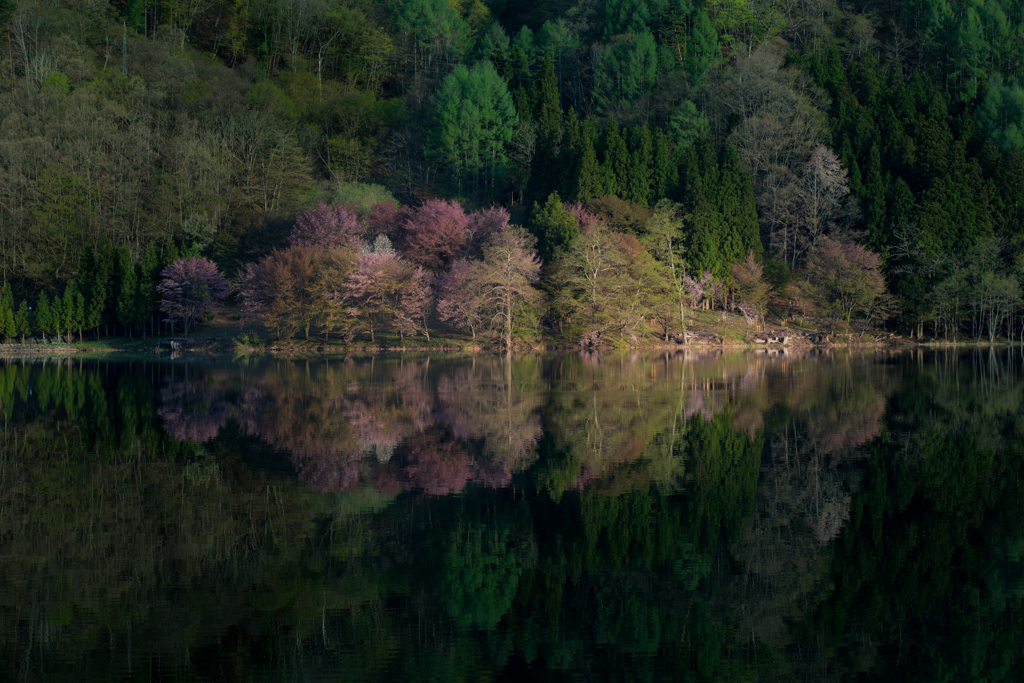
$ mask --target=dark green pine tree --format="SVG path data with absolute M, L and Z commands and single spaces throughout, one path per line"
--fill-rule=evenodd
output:
M 649 126 L 645 125 L 632 128 L 630 132 L 631 144 L 632 149 L 630 155 L 628 173 L 626 186 L 627 190 L 622 198 L 645 206 L 650 204 L 652 193 L 653 143 L 651 132 Z
M 690 216 L 688 227 L 684 236 L 685 252 L 687 256 L 687 269 L 691 274 L 698 275 L 705 270 L 720 274 L 718 244 L 719 236 L 717 212 L 706 197 L 696 150 L 693 144 L 682 151 L 680 162 L 681 190 L 680 198 L 684 213 Z
M 917 207 L 914 195 L 907 182 L 902 177 L 897 177 L 889 186 L 889 191 L 886 199 L 887 203 L 886 220 L 890 229 L 900 229 L 909 227 L 915 221 L 917 213 Z
M 182 258 L 181 252 L 177 243 L 172 239 L 167 242 L 163 251 L 162 268 Z
M 652 176 L 652 204 L 663 198 L 668 197 L 678 184 L 678 168 L 674 158 L 671 140 L 665 132 L 659 129 L 654 130 L 654 142 Z
M 567 199 L 575 197 L 578 184 L 578 176 L 582 152 L 582 125 L 577 116 L 574 108 L 570 108 L 565 118 L 562 147 L 560 153 L 562 169 L 560 176 L 559 194 Z
M 111 280 L 111 256 L 112 248 L 108 244 L 96 252 L 90 245 L 85 248 L 80 262 L 80 276 L 82 280 L 84 293 L 86 297 L 85 318 L 84 328 L 95 330 L 98 338 L 100 328 L 104 323 L 105 314 L 109 304 L 109 295 Z
M 702 187 L 698 184 L 694 191 L 694 203 L 690 211 L 691 219 L 686 249 L 688 268 L 695 275 L 709 270 L 718 277 L 727 275 L 727 266 L 724 262 L 719 249 L 721 238 L 718 216 L 709 201 L 705 198 Z
M 15 322 L 15 313 L 12 290 L 9 282 L 5 282 L 0 297 L 0 332 L 6 339 L 11 340 L 17 335 L 17 330 Z
M 538 251 L 541 257 L 545 262 L 550 261 L 558 249 L 566 245 L 579 235 L 579 226 L 574 216 L 562 206 L 561 200 L 557 192 L 552 192 L 543 206 L 534 203 L 531 219 L 531 229 L 538 242 Z
M 848 186 L 852 195 L 859 196 L 862 189 L 863 181 L 862 174 L 856 158 L 853 152 L 853 148 L 849 136 L 843 134 L 840 149 L 840 157 L 842 168 L 848 169 Z
M 685 69 L 690 78 L 691 87 L 695 88 L 700 85 L 708 69 L 713 62 L 721 58 L 717 32 L 707 14 L 702 9 L 695 17 L 693 26 L 684 61 Z
M 138 286 L 138 281 L 135 264 L 131 262 L 130 255 L 127 249 L 120 249 L 118 257 L 118 263 L 120 275 L 116 304 L 118 322 L 124 327 L 129 337 L 132 338 L 133 328 L 137 320 Z
M 563 161 L 560 157 L 563 137 L 563 122 L 558 81 L 550 53 L 545 57 L 540 77 L 535 83 L 532 95 L 534 116 L 536 127 L 536 151 L 534 155 L 531 179 L 534 185 L 532 193 L 535 197 L 546 196 L 554 189 L 561 186 L 562 175 L 565 171 Z
M 61 306 L 62 318 L 62 328 L 66 331 L 68 343 L 73 342 L 73 333 L 78 332 L 80 342 L 85 321 L 85 298 L 79 289 L 76 281 L 72 280 L 66 286 Z
M 22 300 L 15 317 L 15 322 L 16 332 L 21 338 L 24 345 L 26 336 L 31 335 L 32 331 L 29 308 L 27 300 Z
M 587 118 L 581 126 L 581 149 L 576 178 L 576 190 L 573 195 L 576 201 L 583 202 L 609 194 L 604 187 L 602 170 L 598 160 L 594 144 L 594 139 L 596 132 L 596 124 L 593 118 Z
M 630 155 L 625 141 L 621 135 L 618 124 L 614 118 L 608 122 L 605 134 L 605 156 L 602 164 L 605 178 L 605 189 L 607 193 L 621 197 L 629 192 L 629 174 L 631 163 Z
M 874 142 L 869 151 L 866 176 L 859 195 L 864 211 L 866 227 L 868 235 L 867 244 L 873 250 L 880 251 L 888 246 L 888 237 L 886 229 L 886 197 L 888 193 L 885 181 L 882 174 L 881 155 L 878 144 Z
M 158 302 L 156 289 L 157 279 L 161 270 L 159 256 L 155 243 L 150 242 L 144 254 L 140 273 L 138 307 L 139 319 L 142 324 L 150 323 L 151 331 L 155 334 L 154 322 L 158 312 Z
M 738 153 L 732 146 L 723 148 L 719 174 L 720 182 L 720 202 L 717 208 L 719 215 L 721 235 L 721 241 L 719 249 L 725 268 L 742 260 L 752 251 L 759 260 L 762 253 L 762 247 L 755 200 L 749 175 L 743 167 Z
M 710 136 L 702 136 L 694 145 L 701 180 L 706 197 L 713 206 L 719 206 L 721 202 L 718 162 L 718 154 L 714 142 Z
M 1002 200 L 1003 212 L 1003 226 L 1024 226 L 1024 194 L 1021 190 L 1024 186 L 1024 149 L 1016 148 L 1001 155 L 996 176 L 996 186 Z
M 46 341 L 46 335 L 52 335 L 54 332 L 54 327 L 53 312 L 48 294 L 43 290 L 40 294 L 37 301 L 35 315 L 35 329 L 42 334 L 45 342 Z

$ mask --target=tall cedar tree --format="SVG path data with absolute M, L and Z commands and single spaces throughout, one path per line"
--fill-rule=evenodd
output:
M 9 282 L 5 282 L 0 297 L 0 333 L 9 340 L 13 339 L 17 335 L 17 330 L 15 322 L 15 314 L 12 290 Z
M 46 340 L 46 335 L 53 334 L 54 328 L 53 310 L 48 293 L 44 289 L 39 295 L 36 306 L 35 321 L 35 327 L 43 336 L 45 342 Z
M 579 226 L 574 216 L 563 205 L 557 192 L 552 192 L 542 207 L 535 202 L 531 218 L 531 231 L 537 239 L 539 252 L 542 259 L 546 262 L 550 261 L 559 249 L 566 246 L 579 236 Z
M 25 344 L 25 338 L 32 333 L 30 314 L 29 308 L 27 300 L 22 300 L 15 317 L 15 322 L 16 332 L 21 338 L 22 343 Z
M 537 145 L 531 172 L 532 196 L 540 198 L 547 195 L 561 184 L 561 178 L 565 171 L 562 148 L 564 130 L 557 76 L 554 69 L 552 57 L 549 53 L 545 58 L 540 77 L 535 83 L 532 95 L 534 116 L 533 120 L 536 125 Z

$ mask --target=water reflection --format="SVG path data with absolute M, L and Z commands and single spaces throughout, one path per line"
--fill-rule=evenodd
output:
M 987 349 L 961 354 L 595 354 L 519 359 L 383 358 L 315 363 L 277 361 L 251 365 L 52 362 L 0 366 L 0 400 L 7 418 L 0 440 L 0 671 L 20 680 L 145 677 L 206 680 L 332 677 L 353 680 L 519 678 L 887 680 L 1018 671 L 1023 643 L 1019 607 L 1024 593 L 1024 518 L 1020 487 L 1024 450 L 1024 397 L 1019 350 Z

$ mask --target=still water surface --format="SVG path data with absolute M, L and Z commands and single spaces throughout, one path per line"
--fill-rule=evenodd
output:
M 221 681 L 682 680 L 686 681 L 1021 680 L 1024 644 L 1020 605 L 1024 590 L 1024 369 L 1019 348 L 963 352 L 845 353 L 800 356 L 623 354 L 546 356 L 519 359 L 419 357 L 237 363 L 65 361 L 0 365 L 0 399 L 5 415 L 0 447 L 0 681 Z

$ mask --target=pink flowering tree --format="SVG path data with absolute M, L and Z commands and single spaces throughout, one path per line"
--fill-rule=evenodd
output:
M 840 242 L 824 238 L 807 262 L 806 275 L 812 297 L 816 300 L 833 330 L 840 321 L 848 323 L 854 315 L 867 313 L 875 302 L 887 292 L 884 277 L 880 271 L 881 257 L 860 244 Z
M 390 238 L 396 238 L 400 228 L 405 222 L 408 216 L 408 209 L 389 202 L 380 202 L 371 208 L 365 220 L 368 234 L 371 240 L 379 235 L 384 235 Z
M 431 200 L 416 208 L 411 209 L 404 225 L 404 243 L 406 256 L 415 263 L 434 273 L 440 273 L 447 269 L 450 264 L 464 254 L 470 239 L 470 219 L 458 203 L 439 200 Z
M 170 382 L 161 392 L 162 404 L 156 413 L 162 418 L 165 431 L 178 440 L 200 443 L 213 439 L 228 419 L 230 412 L 230 407 L 224 397 L 224 392 L 215 387 L 213 383 L 202 379 Z
M 589 212 L 582 203 L 574 203 L 572 204 L 563 202 L 563 208 L 573 215 L 579 226 L 579 230 L 581 234 L 586 234 L 598 224 L 602 222 L 601 218 Z
M 468 227 L 472 242 L 476 244 L 482 244 L 493 234 L 504 231 L 508 227 L 510 220 L 510 214 L 508 210 L 499 206 L 494 206 L 470 215 Z
M 185 337 L 193 326 L 204 321 L 213 307 L 217 305 L 227 296 L 229 289 L 223 276 L 211 260 L 201 257 L 187 257 L 169 264 L 161 273 L 161 280 L 156 289 L 160 297 L 160 308 L 167 316 L 165 320 L 173 324 L 180 321 L 183 325 Z
M 691 307 L 696 308 L 714 307 L 714 301 L 721 295 L 724 285 L 723 281 L 715 277 L 711 271 L 704 271 L 699 278 L 694 278 L 688 275 L 684 276 L 682 282 L 687 294 L 691 300 Z
M 327 205 L 321 202 L 315 207 L 299 214 L 290 235 L 291 244 L 297 246 L 316 246 L 323 247 L 346 246 L 358 248 L 361 238 L 362 229 L 358 222 L 356 214 L 341 204 Z
M 406 334 L 413 335 L 421 331 L 429 343 L 430 337 L 428 323 L 428 319 L 434 304 L 434 294 L 431 286 L 431 278 L 423 268 L 417 266 L 411 272 L 402 289 L 395 321 L 396 327 L 403 339 Z
M 478 292 L 474 280 L 474 263 L 465 259 L 460 259 L 452 264 L 452 268 L 435 282 L 437 294 L 437 308 L 438 316 L 442 321 L 449 322 L 458 329 L 469 329 L 474 341 L 476 337 L 476 331 L 482 320 L 483 299 Z
M 384 325 L 393 324 L 402 336 L 422 331 L 429 338 L 429 332 L 426 323 L 433 300 L 429 276 L 423 269 L 406 261 L 394 253 L 375 251 L 361 254 L 346 282 L 340 290 L 327 296 L 327 300 L 338 306 L 344 306 L 350 315 L 361 318 L 367 323 L 371 341 L 375 341 L 375 330 Z

